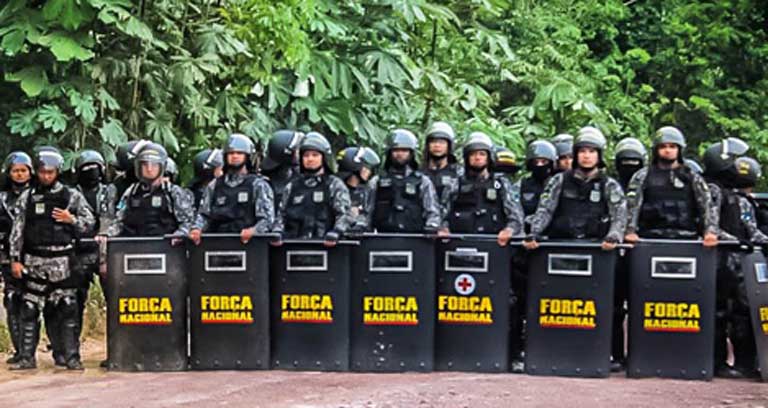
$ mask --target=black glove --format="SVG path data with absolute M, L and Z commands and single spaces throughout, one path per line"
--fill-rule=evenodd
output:
M 529 234 L 524 239 L 524 241 L 531 242 L 535 241 L 539 241 L 540 236 L 539 238 L 537 235 Z
M 746 252 L 754 252 L 754 246 L 750 241 L 741 239 L 743 240 L 739 240 L 739 244 L 742 249 Z

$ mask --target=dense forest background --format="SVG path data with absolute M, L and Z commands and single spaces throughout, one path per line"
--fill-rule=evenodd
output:
M 97 148 L 111 159 L 115 146 L 129 139 L 149 138 L 163 143 L 182 164 L 203 147 L 218 146 L 229 132 L 239 131 L 263 141 L 276 129 L 285 127 L 322 131 L 339 147 L 357 142 L 380 148 L 389 128 L 408 127 L 420 134 L 435 119 L 453 123 L 461 137 L 480 129 L 521 155 L 527 141 L 576 130 L 587 123 L 600 127 L 613 142 L 628 135 L 647 140 L 658 125 L 675 124 L 688 136 L 691 156 L 711 142 L 726 136 L 739 136 L 754 144 L 753 156 L 768 161 L 768 0 L 689 1 L 685 0 L 465 0 L 457 1 L 395 0 L 344 1 L 309 0 L 4 0 L 0 12 L 0 153 L 50 143 L 63 148 L 69 161 L 79 148 Z

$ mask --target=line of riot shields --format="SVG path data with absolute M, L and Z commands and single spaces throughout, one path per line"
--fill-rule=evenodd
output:
M 508 372 L 512 258 L 523 250 L 519 241 L 500 248 L 494 235 L 452 235 L 446 238 L 406 234 L 365 234 L 328 249 L 322 241 L 288 240 L 278 247 L 269 246 L 272 235 L 258 235 L 243 245 L 237 235 L 205 235 L 199 247 L 188 243 L 173 247 L 169 238 L 111 238 L 108 244 L 108 368 L 123 371 L 236 370 L 268 369 L 371 372 L 440 371 Z M 716 249 L 705 249 L 699 241 L 646 240 L 620 251 L 603 251 L 597 242 L 544 242 L 538 250 L 527 253 L 527 335 L 525 358 L 527 374 L 585 377 L 607 377 L 610 372 L 614 280 L 617 258 L 625 255 L 629 269 L 628 362 L 626 374 L 630 377 L 661 377 L 709 380 L 713 375 Z M 768 373 L 768 274 L 764 256 L 759 252 L 744 252 L 743 261 L 762 373 Z

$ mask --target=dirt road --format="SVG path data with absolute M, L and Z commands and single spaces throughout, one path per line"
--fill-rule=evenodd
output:
M 19 374 L 7 372 L 0 366 L 0 406 L 17 407 L 51 407 L 116 406 L 123 407 L 210 406 L 285 407 L 489 407 L 549 407 L 556 406 L 579 407 L 768 407 L 768 385 L 752 381 L 717 380 L 710 382 L 659 380 L 630 380 L 619 375 L 603 380 L 570 379 L 506 374 L 433 373 L 429 374 L 381 374 L 321 373 L 273 371 L 249 372 L 121 373 L 107 372 L 98 368 L 98 362 L 103 356 L 103 348 L 99 342 L 90 341 L 84 345 L 87 369 L 79 374 L 52 368 L 49 355 L 39 355 L 40 370 Z

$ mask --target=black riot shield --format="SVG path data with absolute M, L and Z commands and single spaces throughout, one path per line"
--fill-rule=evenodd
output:
M 717 250 L 703 248 L 701 241 L 671 240 L 640 240 L 629 253 L 631 267 L 630 272 L 628 350 L 627 377 L 656 377 L 710 380 L 713 375 L 716 270 Z
M 187 313 L 186 250 L 184 246 L 170 246 L 170 238 L 154 237 L 136 238 L 111 238 L 108 242 L 108 273 L 107 284 L 110 295 L 108 299 L 108 366 L 110 370 L 127 371 L 178 371 L 187 369 Z
M 763 381 L 768 381 L 768 270 L 766 266 L 766 259 L 763 253 L 759 250 L 745 255 L 742 260 L 742 270 L 750 308 L 751 320 L 755 339 L 760 372 Z
M 340 241 L 335 248 L 326 248 L 321 241 L 285 240 L 282 246 L 270 248 L 271 300 L 271 356 L 273 368 L 293 370 L 348 371 L 349 367 L 349 320 L 350 250 L 359 243 L 352 241 Z
M 352 254 L 351 369 L 357 371 L 432 371 L 434 359 L 435 273 L 434 265 L 435 242 L 432 238 L 413 234 L 365 234 L 360 246 Z
M 615 261 L 616 251 L 603 251 L 598 242 L 541 242 L 541 247 L 531 254 L 528 269 L 527 336 L 525 358 L 526 373 L 534 375 L 549 375 L 583 377 L 607 377 L 610 373 L 610 365 Z
M 269 369 L 269 289 L 268 236 L 254 236 L 245 246 L 241 243 L 239 234 L 204 234 L 200 246 L 190 247 L 189 284 L 191 349 L 190 361 L 192 369 Z
M 496 235 L 457 235 L 437 242 L 436 260 L 437 280 L 437 317 L 435 333 L 435 369 L 440 370 L 486 372 L 506 372 L 508 367 L 509 315 L 509 298 L 511 270 L 511 257 L 519 248 L 519 244 L 513 247 L 499 247 Z

